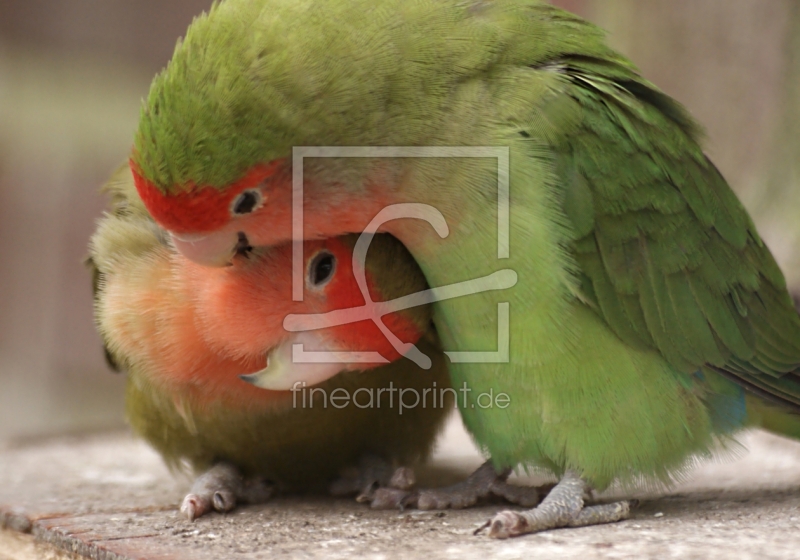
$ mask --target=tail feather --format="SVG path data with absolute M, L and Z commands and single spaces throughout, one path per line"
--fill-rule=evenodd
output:
M 776 434 L 796 439 L 800 439 L 800 414 L 789 411 L 784 407 L 775 405 L 755 395 L 749 394 L 746 397 L 748 425 L 761 428 Z

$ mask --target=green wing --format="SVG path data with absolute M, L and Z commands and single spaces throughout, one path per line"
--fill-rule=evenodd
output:
M 700 149 L 698 128 L 681 107 L 621 62 L 583 56 L 566 57 L 540 70 L 559 73 L 560 95 L 566 95 L 580 116 L 567 135 L 554 142 L 557 172 L 564 189 L 563 208 L 575 227 L 574 255 L 581 269 L 583 295 L 621 339 L 631 344 L 657 349 L 674 366 L 689 373 L 703 366 L 710 367 L 760 395 L 793 407 L 800 407 L 800 318 L 788 293 L 784 277 L 728 184 Z

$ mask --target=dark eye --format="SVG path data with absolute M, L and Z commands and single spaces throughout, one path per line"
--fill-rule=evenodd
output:
M 336 266 L 336 257 L 332 254 L 326 251 L 322 251 L 313 258 L 309 266 L 308 274 L 309 286 L 317 288 L 322 286 L 328 282 L 332 277 Z
M 261 205 L 262 199 L 262 193 L 257 189 L 250 189 L 244 191 L 237 196 L 232 203 L 231 210 L 232 214 L 237 215 L 243 215 L 251 213 Z

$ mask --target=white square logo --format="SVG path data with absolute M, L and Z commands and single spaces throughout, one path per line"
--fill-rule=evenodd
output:
M 372 302 L 363 272 L 367 253 L 375 232 L 386 222 L 397 219 L 417 219 L 427 221 L 442 239 L 448 236 L 450 231 L 442 213 L 431 205 L 416 203 L 401 203 L 387 206 L 376 215 L 359 238 L 354 248 L 353 263 L 357 283 L 366 303 L 361 307 L 333 311 L 321 314 L 290 314 L 284 320 L 284 328 L 291 332 L 308 331 L 351 323 L 417 306 L 457 297 L 464 297 L 486 291 L 512 288 L 517 282 L 517 273 L 510 269 L 503 269 L 483 277 L 426 290 L 385 302 Z M 498 236 L 497 259 L 509 259 L 510 202 L 509 197 L 509 147 L 293 147 L 293 202 L 292 206 L 293 264 L 292 292 L 294 301 L 302 301 L 304 284 L 303 239 L 303 166 L 305 158 L 494 158 L 497 162 L 498 192 Z M 498 307 L 498 351 L 444 351 L 452 363 L 507 363 L 509 359 L 509 302 L 499 302 Z M 305 352 L 301 343 L 293 344 L 292 359 L 293 363 L 389 363 L 378 352 Z M 402 342 L 378 319 L 373 319 L 379 329 L 398 352 L 425 369 L 431 368 L 431 360 L 414 345 Z

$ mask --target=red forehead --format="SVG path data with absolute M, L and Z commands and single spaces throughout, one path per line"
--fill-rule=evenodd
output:
M 187 188 L 173 193 L 164 193 L 150 181 L 141 175 L 134 161 L 130 160 L 129 164 L 132 172 L 136 188 L 147 209 L 159 225 L 175 233 L 201 233 L 214 231 L 226 225 L 231 218 L 230 207 L 232 200 L 244 190 L 254 187 L 277 172 L 283 160 L 278 160 L 255 166 L 241 179 L 222 189 L 190 183 Z

